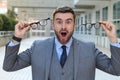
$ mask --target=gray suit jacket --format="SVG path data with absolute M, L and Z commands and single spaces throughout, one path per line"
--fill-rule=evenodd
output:
M 74 38 L 73 40 L 74 56 L 74 80 L 94 80 L 95 78 L 95 68 L 97 68 L 111 74 L 116 75 L 120 75 L 120 48 L 119 48 L 112 46 L 111 47 L 111 54 L 112 54 L 111 58 L 109 58 L 104 54 L 97 49 L 93 43 L 86 43 L 78 40 Z M 54 38 L 51 38 L 46 40 L 40 41 L 34 41 L 34 42 L 30 49 L 28 49 L 25 51 L 18 54 L 19 48 L 20 45 L 18 45 L 11 47 L 7 45 L 6 46 L 6 52 L 4 60 L 3 69 L 7 71 L 13 71 L 21 69 L 31 65 L 32 66 L 32 70 L 33 80 L 48 80 L 49 73 L 50 69 L 50 67 L 52 56 L 54 44 Z M 67 80 L 66 78 L 65 80 Z

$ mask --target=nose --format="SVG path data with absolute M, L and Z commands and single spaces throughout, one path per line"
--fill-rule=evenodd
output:
M 66 28 L 66 24 L 67 23 L 63 22 L 62 27 L 64 30 Z

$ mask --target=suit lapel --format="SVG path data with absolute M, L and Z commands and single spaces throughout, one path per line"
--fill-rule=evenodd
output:
M 51 61 L 53 53 L 54 43 L 54 38 L 50 39 L 46 44 L 47 44 L 46 48 L 47 46 L 46 51 L 46 62 L 45 69 L 46 71 L 45 76 L 45 80 L 49 80 L 48 77 L 49 79 L 49 75 L 50 71 L 49 73 L 50 69 Z
M 49 42 L 45 44 L 47 44 L 46 55 L 46 62 L 45 69 L 46 71 L 45 76 L 45 80 L 49 80 L 48 77 L 49 79 L 50 67 L 52 58 L 54 45 L 54 38 L 53 38 L 48 41 Z M 78 66 L 80 58 L 80 57 L 82 50 L 80 47 L 80 43 L 78 42 L 79 41 L 73 38 L 73 45 L 74 51 L 73 49 L 74 53 L 73 51 L 74 57 L 73 55 L 74 59 L 74 80 L 78 80 L 75 78 L 77 78 Z
M 74 53 L 73 51 L 74 57 L 73 55 L 74 59 L 74 80 L 77 80 L 77 78 L 78 66 L 80 58 L 81 47 L 80 49 L 78 40 L 74 39 L 73 41 Z

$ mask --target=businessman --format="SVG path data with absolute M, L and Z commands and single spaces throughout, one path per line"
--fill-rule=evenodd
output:
M 15 27 L 15 31 L 14 35 L 12 39 L 6 46 L 5 56 L 3 65 L 3 69 L 7 71 L 15 71 L 30 66 L 32 67 L 32 76 L 33 80 L 95 80 L 95 68 L 97 68 L 108 73 L 119 76 L 120 74 L 120 47 L 116 34 L 116 26 L 110 22 L 102 21 L 99 22 L 99 23 L 105 32 L 108 37 L 110 41 L 111 58 L 110 58 L 101 52 L 95 47 L 94 43 L 88 42 L 83 42 L 74 38 L 73 34 L 75 27 L 75 14 L 72 8 L 68 7 L 59 7 L 61 8 L 57 8 L 53 14 L 53 28 L 56 35 L 55 37 L 49 38 L 45 40 L 38 40 L 33 42 L 32 46 L 28 49 L 18 54 L 19 49 L 21 40 L 24 36 L 25 33 L 31 28 L 29 23 L 25 22 L 19 22 Z

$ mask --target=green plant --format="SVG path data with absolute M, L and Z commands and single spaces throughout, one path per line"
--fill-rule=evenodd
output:
M 17 17 L 16 16 L 16 13 L 12 10 L 8 10 L 7 12 L 7 16 L 13 18 Z
M 15 19 L 17 18 L 15 16 L 17 15 L 12 11 L 8 10 L 7 14 L 6 15 L 4 14 L 0 14 L 0 30 L 3 31 L 13 31 L 14 29 L 15 24 L 16 26 L 17 21 Z
M 7 14 L 11 27 L 10 25 L 9 30 L 14 30 L 14 26 L 15 26 L 17 22 L 16 19 L 16 14 L 13 10 L 9 10 L 8 9 Z
M 14 29 L 15 24 L 16 26 L 17 21 L 14 20 L 16 19 L 9 17 L 8 18 L 8 19 L 10 23 L 11 27 L 10 25 L 9 29 L 11 31 L 15 30 Z
M 3 25 L 3 21 L 1 17 L 0 18 L 0 31 L 2 29 Z
M 9 30 L 9 26 L 11 26 L 7 16 L 3 14 L 0 14 L 0 18 L 1 17 L 3 21 L 2 30 L 4 31 L 8 31 Z

